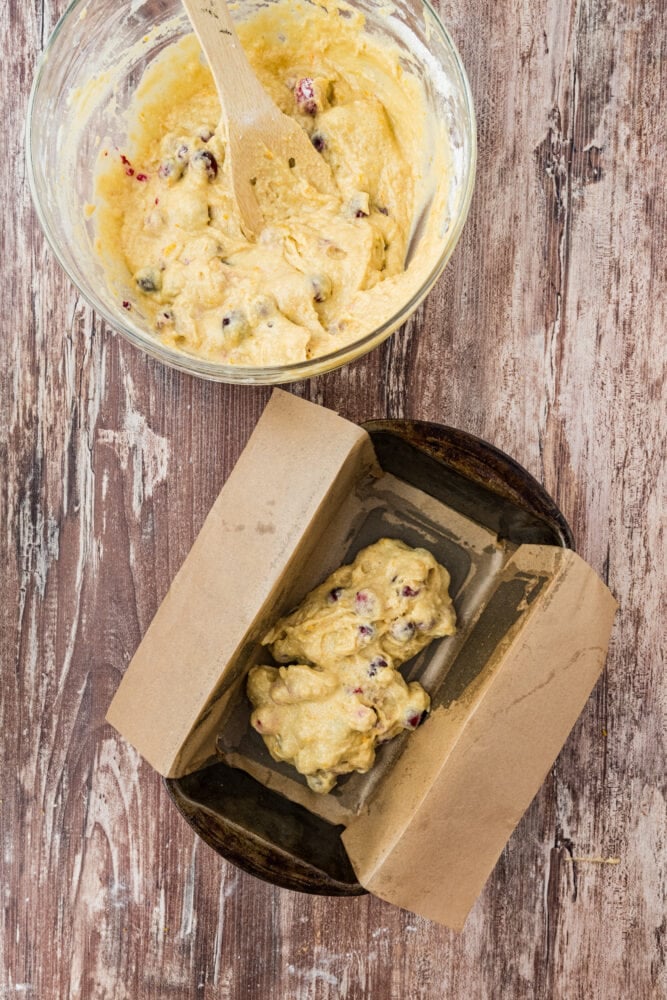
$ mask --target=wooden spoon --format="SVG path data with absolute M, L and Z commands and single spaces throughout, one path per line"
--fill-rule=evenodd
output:
M 225 0 L 181 0 L 208 61 L 219 96 L 223 114 L 227 123 L 228 145 L 226 154 L 229 158 L 233 192 L 239 208 L 244 230 L 251 236 L 260 232 L 263 226 L 263 216 L 253 189 L 257 178 L 267 166 L 267 157 L 279 157 L 308 180 L 317 189 L 325 192 L 333 189 L 333 180 L 329 166 L 311 144 L 307 134 L 294 120 L 282 113 L 262 87 L 247 59 L 237 35 Z

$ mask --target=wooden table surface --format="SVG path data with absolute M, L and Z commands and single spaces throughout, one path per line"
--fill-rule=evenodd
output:
M 68 282 L 46 245 L 31 208 L 23 156 L 22 126 L 34 63 L 66 1 L 2 4 L 2 319 L 0 396 L 2 622 L 1 759 L 2 910 L 0 998 L 292 1000 L 538 998 L 637 1000 L 667 997 L 665 730 L 665 474 L 667 21 L 665 0 L 616 2 L 609 0 L 442 0 L 440 8 L 468 67 L 478 113 L 479 171 L 470 219 L 445 275 L 406 328 L 369 356 L 326 377 L 293 386 L 292 391 L 358 420 L 389 415 L 438 420 L 478 434 L 518 458 L 553 494 L 574 529 L 579 551 L 607 581 L 620 603 L 607 668 L 544 785 L 511 838 L 460 936 L 368 896 L 349 900 L 310 897 L 271 887 L 225 863 L 194 836 L 169 802 L 160 779 L 103 720 L 124 670 L 270 395 L 270 390 L 208 384 L 158 366 L 105 327 Z

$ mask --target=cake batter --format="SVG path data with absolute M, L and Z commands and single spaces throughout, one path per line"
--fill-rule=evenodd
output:
M 338 775 L 355 771 L 366 772 L 373 764 L 377 745 L 394 737 L 401 731 L 415 729 L 430 706 L 429 694 L 415 681 L 408 685 L 396 668 L 416 654 L 434 638 L 455 632 L 455 615 L 449 592 L 450 576 L 426 549 L 412 549 L 399 540 L 383 539 L 360 552 L 352 564 L 340 568 L 308 595 L 293 613 L 277 622 L 264 639 L 278 662 L 298 661 L 279 668 L 260 666 L 251 669 L 246 692 L 255 709 L 250 719 L 254 729 L 262 736 L 273 758 L 293 764 L 315 792 L 330 792 Z
M 263 86 L 282 110 L 301 123 L 316 150 L 330 166 L 336 184 L 325 194 L 310 186 L 291 162 L 268 161 L 267 171 L 257 179 L 256 194 L 266 223 L 258 235 L 245 234 L 230 188 L 225 159 L 225 128 L 212 79 L 193 34 L 170 46 L 147 70 L 135 95 L 127 149 L 103 148 L 96 189 L 97 246 L 125 308 L 146 320 L 163 343 L 220 363 L 249 366 L 285 365 L 334 351 L 374 330 L 414 294 L 441 251 L 441 239 L 427 231 L 406 271 L 405 262 L 412 226 L 429 191 L 426 162 L 439 148 L 426 144 L 426 102 L 421 82 L 402 68 L 398 50 L 364 28 L 363 16 L 344 5 L 297 4 L 271 4 L 238 26 L 242 44 Z

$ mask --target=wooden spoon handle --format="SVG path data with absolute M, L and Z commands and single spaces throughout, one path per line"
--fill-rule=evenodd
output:
M 250 120 L 260 115 L 275 113 L 276 109 L 257 79 L 240 42 L 225 0 L 182 0 L 196 34 L 209 63 L 218 91 L 223 111 L 229 121 L 235 118 L 240 124 L 247 115 Z

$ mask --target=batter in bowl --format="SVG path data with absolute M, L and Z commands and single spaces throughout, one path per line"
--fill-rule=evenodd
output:
M 278 662 L 298 661 L 279 668 L 260 666 L 251 669 L 246 692 L 255 709 L 250 719 L 254 729 L 262 736 L 273 758 L 293 764 L 314 791 L 325 793 L 332 789 L 338 775 L 355 771 L 366 772 L 373 764 L 377 745 L 396 736 L 400 731 L 415 729 L 430 706 L 429 694 L 416 682 L 407 684 L 397 669 L 435 638 L 455 633 L 455 615 L 449 592 L 450 576 L 428 551 L 391 539 L 383 539 L 360 552 L 353 563 L 334 572 L 323 584 L 311 592 L 293 613 L 277 622 L 264 639 Z
M 299 122 L 331 169 L 335 186 L 324 194 L 300 177 L 297 164 L 267 160 L 267 171 L 257 178 L 256 193 L 266 223 L 259 234 L 245 234 L 231 192 L 225 159 L 226 138 L 214 85 L 194 35 L 170 46 L 146 71 L 134 99 L 126 149 L 102 148 L 96 191 L 97 246 L 125 308 L 144 318 L 165 344 L 222 363 L 249 366 L 284 365 L 326 354 L 362 337 L 387 320 L 414 294 L 438 258 L 444 241 L 434 226 L 426 227 L 414 259 L 405 265 L 413 226 L 425 201 L 438 189 L 438 204 L 446 196 L 444 137 L 427 136 L 427 103 L 421 82 L 403 67 L 398 49 L 364 27 L 363 17 L 345 5 L 278 4 L 260 10 L 239 25 L 240 39 L 261 82 L 281 109 Z

